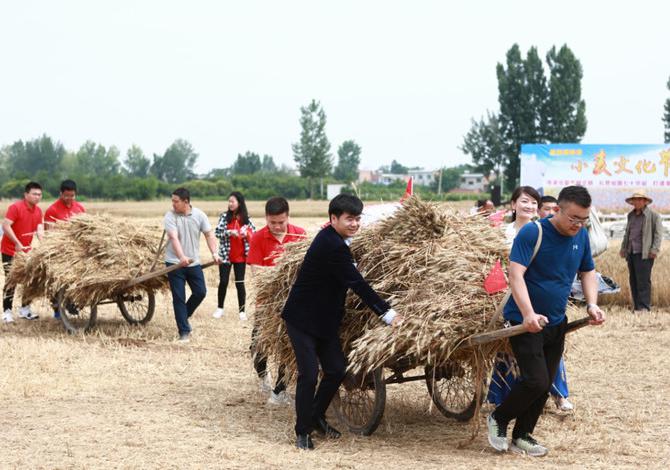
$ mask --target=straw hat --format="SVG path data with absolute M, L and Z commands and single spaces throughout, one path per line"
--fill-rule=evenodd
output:
M 642 198 L 647 200 L 649 204 L 653 202 L 653 200 L 648 196 L 644 190 L 638 190 L 634 192 L 632 196 L 628 197 L 625 201 L 626 203 L 631 204 L 632 204 L 632 199 L 637 198 Z

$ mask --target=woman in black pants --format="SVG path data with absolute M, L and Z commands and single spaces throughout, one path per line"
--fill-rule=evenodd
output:
M 218 288 L 218 307 L 212 316 L 216 318 L 222 318 L 224 304 L 231 266 L 234 272 L 236 289 L 238 297 L 239 315 L 240 320 L 246 320 L 245 306 L 246 294 L 244 283 L 245 270 L 250 240 L 255 228 L 250 220 L 243 195 L 235 190 L 228 197 L 228 210 L 221 215 L 214 233 L 219 240 L 219 255 L 223 262 L 219 266 L 220 281 Z

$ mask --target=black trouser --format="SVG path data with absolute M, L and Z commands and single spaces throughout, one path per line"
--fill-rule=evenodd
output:
M 264 379 L 267 373 L 267 357 L 264 353 L 257 351 L 256 346 L 257 342 L 258 326 L 254 325 L 252 332 L 252 336 L 250 348 L 249 348 L 253 358 L 254 367 L 260 379 Z M 285 367 L 282 363 L 278 369 L 278 376 L 273 391 L 275 394 L 279 394 L 287 388 L 284 376 L 285 374 Z
M 244 282 L 246 263 L 232 263 L 232 267 L 234 271 L 235 280 L 235 284 L 237 291 L 239 311 L 243 311 L 245 306 L 246 294 Z M 223 308 L 231 269 L 231 264 L 221 264 L 219 266 L 220 282 L 218 288 L 218 308 Z
M 13 300 L 15 289 L 7 287 L 7 281 L 13 259 L 13 257 L 3 253 L 1 256 L 5 278 L 5 283 L 3 289 L 3 312 L 7 310 L 12 310 L 13 304 Z M 28 306 L 28 303 L 22 303 L 22 307 Z
M 494 410 L 494 417 L 502 424 L 506 424 L 516 418 L 512 438 L 522 437 L 526 434 L 532 434 L 546 402 L 550 388 L 557 371 L 564 348 L 564 343 L 567 321 L 567 317 L 560 325 L 544 327 L 542 331 L 535 333 L 526 333 L 510 338 L 510 342 L 520 370 L 522 379 L 514 384 L 507 398 Z
M 337 334 L 327 339 L 317 337 L 296 328 L 287 322 L 285 322 L 288 334 L 292 344 L 296 358 L 298 373 L 295 402 L 296 406 L 296 422 L 295 431 L 297 435 L 310 433 L 313 429 L 313 420 L 324 417 L 326 411 L 345 376 L 346 366 L 346 360 Z M 320 362 L 323 373 L 318 389 L 316 389 L 319 373 L 319 364 Z
M 629 273 L 629 280 L 632 298 L 634 306 L 634 310 L 650 310 L 651 300 L 651 273 L 654 262 L 654 259 L 642 259 L 641 253 L 633 254 L 629 253 L 627 256 L 627 261 Z

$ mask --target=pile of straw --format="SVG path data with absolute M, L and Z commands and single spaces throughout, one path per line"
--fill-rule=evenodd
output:
M 7 282 L 11 285 L 21 287 L 23 301 L 29 301 L 40 297 L 53 298 L 62 287 L 66 289 L 68 299 L 79 306 L 90 305 L 122 293 L 123 287 L 129 280 L 147 272 L 157 258 L 161 232 L 160 227 L 143 225 L 105 215 L 80 214 L 65 222 L 57 222 L 53 229 L 48 230 L 39 245 L 26 254 L 19 254 L 14 258 Z M 160 290 L 167 286 L 166 276 L 162 276 L 141 283 L 150 290 Z M 154 269 L 162 267 L 160 257 Z
M 408 361 L 412 364 L 440 366 L 451 360 L 465 361 L 482 376 L 489 370 L 495 355 L 506 344 L 501 341 L 472 348 L 462 346 L 463 340 L 473 334 L 489 330 L 489 322 L 504 294 L 488 295 L 482 284 L 497 260 L 505 260 L 508 255 L 501 230 L 490 227 L 487 220 L 479 216 L 469 216 L 411 197 L 393 216 L 361 231 L 354 239 L 351 248 L 359 269 L 374 289 L 406 318 L 399 328 L 386 327 L 351 291 L 347 297 L 346 312 L 341 331 L 342 344 L 349 358 L 349 370 L 355 373 L 369 371 L 381 365 L 389 366 Z M 308 246 L 308 241 L 288 246 L 276 267 L 257 277 L 257 298 L 256 319 L 258 330 L 258 348 L 277 364 L 286 364 L 289 379 L 295 379 L 296 368 L 294 356 L 281 319 L 279 315 Z

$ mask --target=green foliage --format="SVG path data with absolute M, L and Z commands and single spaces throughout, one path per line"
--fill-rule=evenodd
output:
M 357 186 L 357 192 L 358 196 L 367 201 L 373 201 L 388 202 L 399 201 L 405 193 L 406 187 L 406 182 L 402 181 L 396 181 L 388 185 L 379 185 L 368 182 L 364 182 Z M 432 188 L 415 185 L 414 192 L 424 200 L 443 201 L 477 200 L 480 196 L 476 193 L 442 193 L 439 197 Z M 352 188 L 344 188 L 342 192 L 353 194 L 354 192 Z
M 198 155 L 189 142 L 183 139 L 177 139 L 168 147 L 163 156 L 153 154 L 153 162 L 150 170 L 152 175 L 156 176 L 160 180 L 170 183 L 175 183 L 195 177 L 193 170 L 198 159 Z
M 276 173 L 278 172 L 278 168 L 274 161 L 272 156 L 265 154 L 263 157 L 261 165 L 261 172 L 266 173 Z
M 464 164 L 453 167 L 442 169 L 442 179 L 441 181 L 442 185 L 441 192 L 446 193 L 459 187 L 461 175 L 467 171 L 472 171 L 473 169 L 472 165 Z M 438 190 L 439 179 L 438 177 L 432 187 L 433 192 Z
M 663 118 L 665 130 L 665 143 L 670 143 L 670 98 L 668 98 L 665 103 L 664 109 L 665 109 L 664 117 Z M 670 78 L 667 84 L 668 89 L 670 90 Z
M 360 162 L 361 147 L 354 140 L 348 140 L 343 142 L 338 149 L 338 163 L 334 172 L 334 177 L 338 180 L 346 182 L 356 181 L 358 177 L 358 169 Z
M 248 151 L 243 154 L 238 154 L 237 158 L 233 165 L 230 172 L 234 175 L 252 174 L 261 171 L 262 163 L 259 155 L 253 152 Z
M 151 165 L 151 161 L 145 156 L 141 148 L 137 145 L 133 145 L 128 149 L 124 163 L 125 171 L 128 175 L 140 178 L 144 178 L 148 176 Z
M 546 141 L 555 143 L 580 142 L 587 129 L 587 120 L 585 114 L 585 102 L 581 97 L 581 80 L 583 76 L 581 63 L 567 46 L 563 45 L 557 53 L 555 46 L 550 49 L 546 58 L 550 72 L 549 91 L 545 121 L 546 128 L 544 133 Z
M 400 174 L 404 175 L 408 173 L 409 168 L 401 164 L 397 161 L 394 159 L 391 164 L 389 170 L 390 173 L 395 174 Z
M 107 150 L 103 145 L 95 143 L 89 140 L 82 145 L 76 154 L 76 174 L 82 175 L 91 174 L 99 176 L 112 176 L 119 173 L 120 164 L 118 159 L 119 155 L 119 151 L 116 147 L 112 146 Z
M 519 156 L 521 144 L 528 143 L 563 142 L 579 142 L 586 131 L 585 103 L 581 96 L 582 67 L 579 61 L 565 44 L 557 52 L 554 46 L 545 57 L 550 75 L 548 82 L 545 73 L 545 68 L 535 47 L 530 48 L 524 60 L 518 45 L 514 44 L 507 52 L 505 64 L 497 63 L 496 70 L 498 85 L 500 112 L 496 115 L 489 113 L 486 120 L 473 121 L 471 129 L 464 138 L 463 151 L 471 155 L 475 166 L 482 171 L 504 167 L 505 187 L 515 187 L 518 183 L 520 168 Z M 498 137 L 491 135 L 497 132 Z
M 36 139 L 24 142 L 20 140 L 9 146 L 5 147 L 3 152 L 7 171 L 15 177 L 29 178 L 36 173 L 40 171 L 52 171 L 60 167 L 65 151 L 64 146 L 60 143 L 54 143 L 50 137 L 44 135 Z
M 330 153 L 330 144 L 325 133 L 326 117 L 325 113 L 319 102 L 312 100 L 309 105 L 305 107 L 301 107 L 301 115 L 300 122 L 301 130 L 300 141 L 292 145 L 294 155 L 294 159 L 298 166 L 301 176 L 308 178 L 310 185 L 310 197 L 314 197 L 314 188 L 312 183 L 313 179 L 326 177 L 330 174 L 332 167 L 332 157 Z
M 481 171 L 484 175 L 489 175 L 492 170 L 497 173 L 508 164 L 508 160 L 505 150 L 505 145 L 502 138 L 502 134 L 497 116 L 487 111 L 487 120 L 481 119 L 479 122 L 472 120 L 472 126 L 470 130 L 464 138 L 464 143 L 460 148 L 466 154 L 471 155 L 474 166 L 477 171 Z

